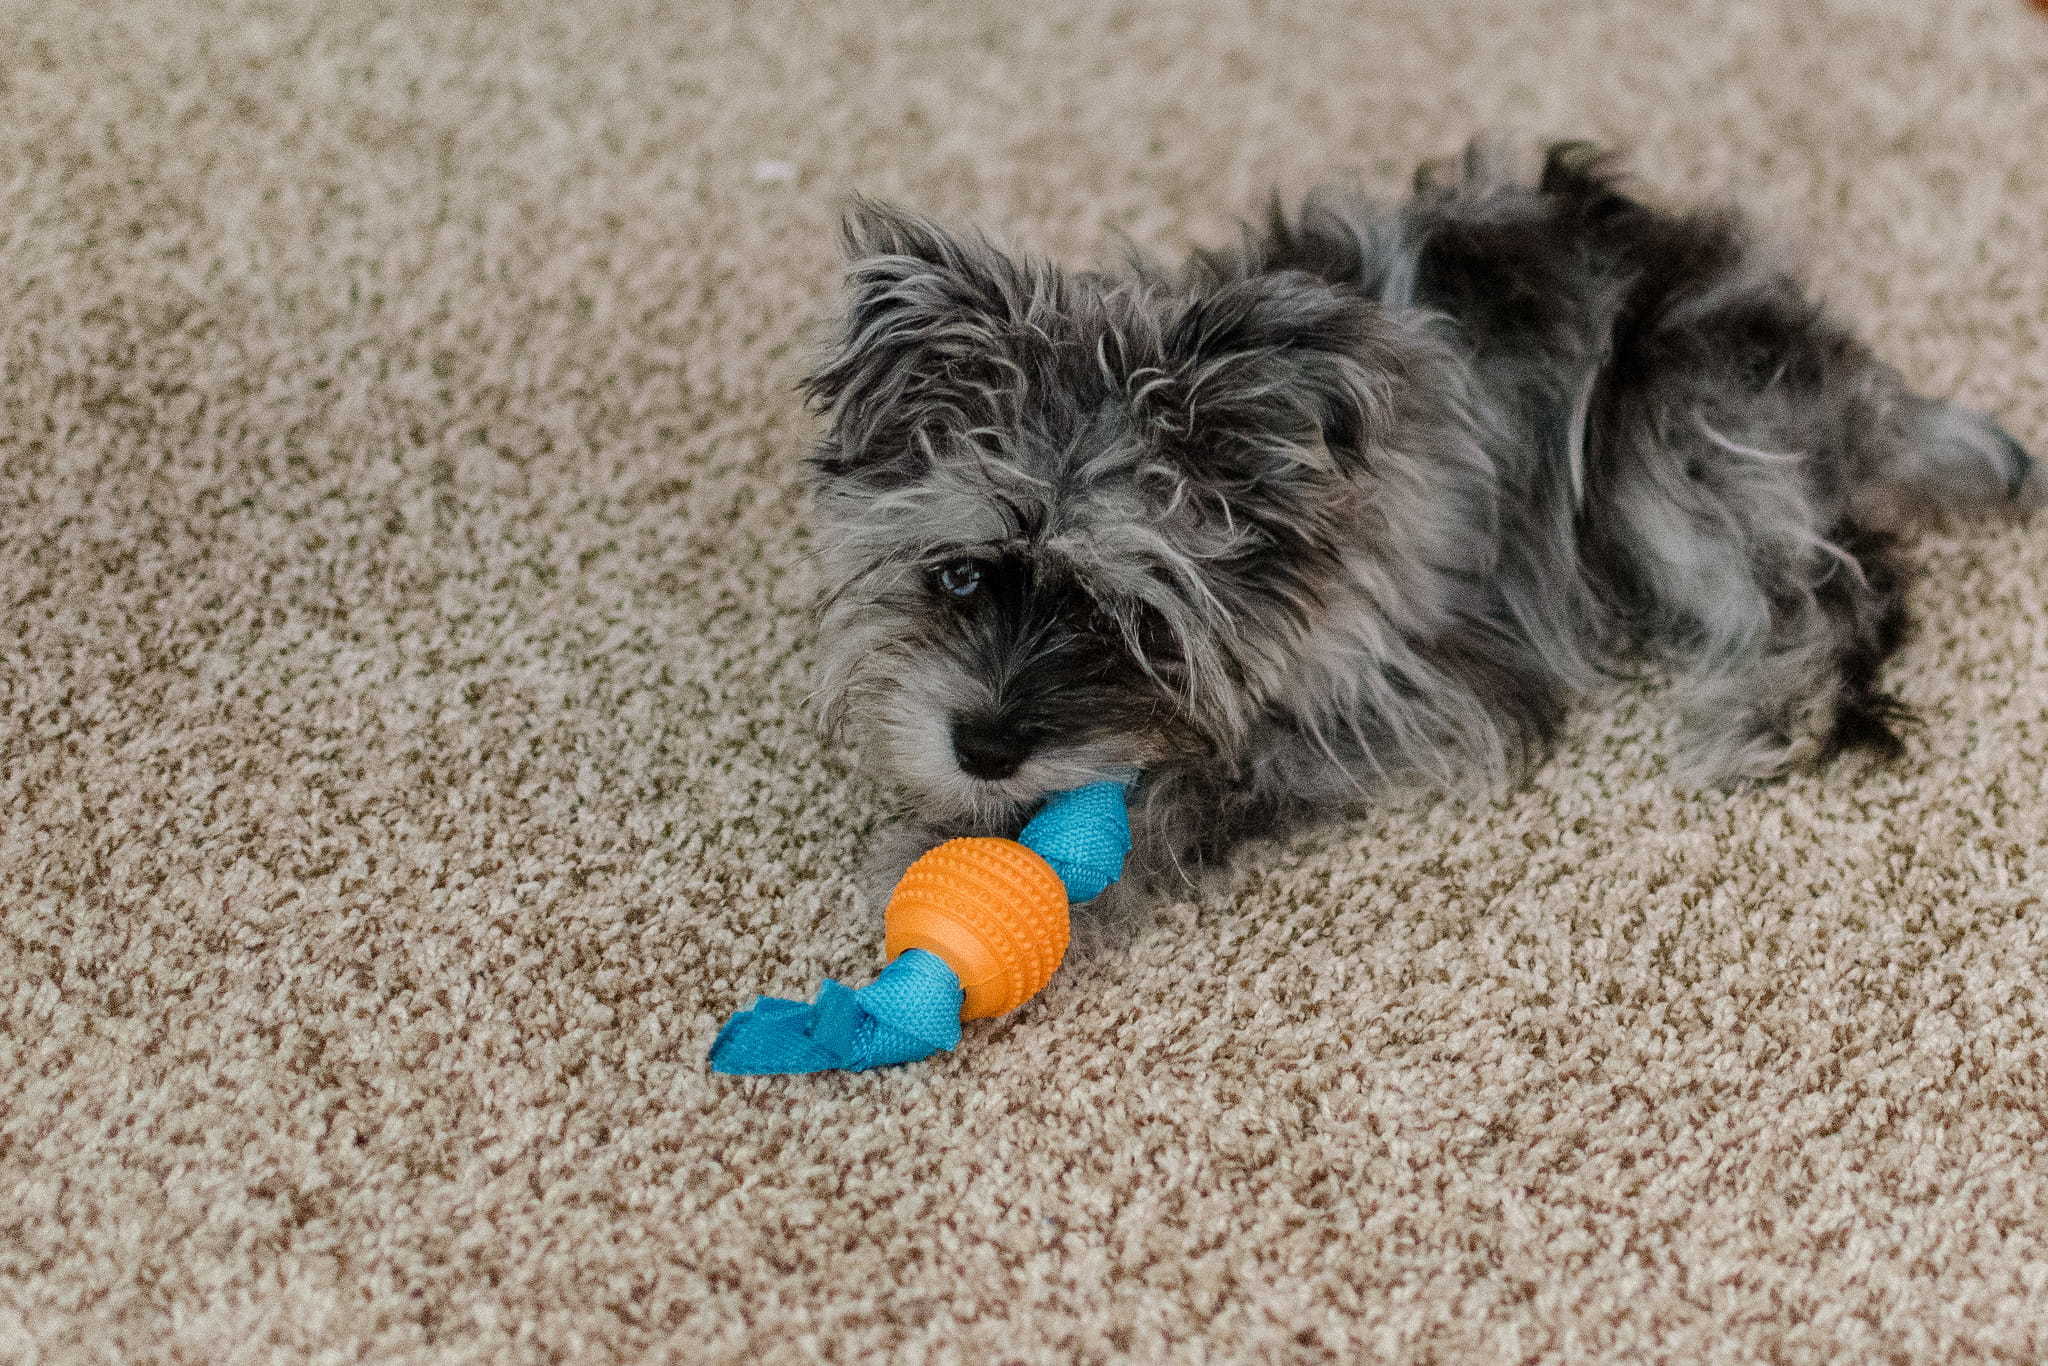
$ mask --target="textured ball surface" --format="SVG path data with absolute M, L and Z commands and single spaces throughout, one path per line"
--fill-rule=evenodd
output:
M 975 837 L 946 841 L 915 861 L 898 884 L 885 911 L 885 954 L 891 960 L 910 948 L 924 949 L 943 959 L 956 972 L 965 995 L 960 1017 L 972 1019 L 1001 1014 L 1018 1007 L 1046 985 L 1063 958 L 1069 939 L 1068 897 L 1063 882 L 1046 860 L 1015 840 Z

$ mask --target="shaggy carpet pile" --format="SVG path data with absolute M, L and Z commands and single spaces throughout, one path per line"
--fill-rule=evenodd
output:
M 376 3 L 0 3 L 0 1361 L 31 1363 L 799 1361 L 2032 1362 L 2048 1353 L 2048 526 L 1959 529 L 1919 541 L 1918 630 L 1892 677 L 1923 719 L 1905 756 L 1732 794 L 1682 794 L 1665 778 L 1670 712 L 1650 687 L 1595 706 L 1523 789 L 1421 802 L 1261 853 L 1227 891 L 1094 936 L 1039 1001 L 925 1065 L 857 1076 L 734 1081 L 704 1067 L 716 1025 L 755 995 L 869 976 L 880 938 L 849 877 L 886 801 L 812 725 L 798 378 L 836 285 L 836 206 L 857 187 L 1076 261 L 1218 238 L 1267 195 L 1347 176 L 1387 190 L 1476 131 L 1614 141 L 1660 194 L 1736 197 L 1799 246 L 1822 293 L 1921 385 L 1997 411 L 2037 450 L 2048 445 L 2048 21 L 2018 0 L 1383 0 L 1382 4 Z

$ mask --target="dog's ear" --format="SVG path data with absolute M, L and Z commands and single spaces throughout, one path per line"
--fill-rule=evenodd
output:
M 1392 419 L 1397 353 L 1389 347 L 1380 308 L 1353 290 L 1298 272 L 1274 272 L 1220 284 L 1195 297 L 1168 326 L 1161 341 L 1170 371 L 1180 382 L 1165 387 L 1165 399 L 1183 406 L 1183 421 L 1204 447 L 1226 462 L 1233 452 L 1257 454 L 1262 463 L 1299 466 L 1304 474 L 1350 472 L 1365 458 L 1373 434 Z
M 884 485 L 916 476 L 925 459 L 917 435 L 952 419 L 978 419 L 974 407 L 997 383 L 1007 341 L 1033 308 L 1044 305 L 1059 282 L 1048 268 L 1012 258 L 979 234 L 956 234 L 911 213 L 867 199 L 855 199 L 843 220 L 843 242 L 847 258 L 845 311 L 827 354 L 803 383 L 814 405 L 831 416 L 830 428 L 813 461 L 827 475 L 854 474 Z

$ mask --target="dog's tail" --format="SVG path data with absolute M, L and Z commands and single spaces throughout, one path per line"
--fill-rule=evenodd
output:
M 2048 470 L 1991 416 L 1961 404 L 1904 393 L 1883 449 L 1852 496 L 1852 512 L 1860 522 L 1875 529 L 1898 530 L 1951 517 L 1971 517 L 2002 511 L 2024 514 L 2048 503 Z

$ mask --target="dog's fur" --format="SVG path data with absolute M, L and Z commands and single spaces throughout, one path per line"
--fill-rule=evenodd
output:
M 1573 697 L 1648 660 L 1677 678 L 1687 721 L 1683 771 L 1708 783 L 1761 779 L 1852 746 L 1894 750 L 1901 710 L 1877 681 L 1904 628 L 1901 571 L 1890 537 L 1932 516 L 2039 505 L 2045 482 L 2018 444 L 1985 414 L 1916 394 L 1815 303 L 1730 212 L 1667 212 L 1630 197 L 1603 156 L 1570 143 L 1521 180 L 1483 152 L 1422 172 L 1404 203 L 1329 192 L 1173 272 L 1139 260 L 1120 273 L 1069 273 L 870 202 L 848 215 L 850 304 L 835 346 L 807 382 L 829 426 L 812 459 L 820 546 L 830 579 L 824 614 L 826 708 L 904 790 L 913 808 L 870 876 L 885 891 L 910 857 L 947 834 L 1009 832 L 1044 793 L 1134 768 L 1135 885 L 1157 889 L 1217 867 L 1247 838 L 1278 834 L 1401 784 L 1504 778 L 1540 751 Z

